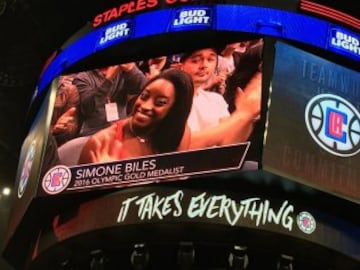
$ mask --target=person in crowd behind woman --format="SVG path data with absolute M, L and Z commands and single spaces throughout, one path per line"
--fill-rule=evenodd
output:
M 217 57 L 217 64 L 215 72 L 203 86 L 203 89 L 219 93 L 222 95 L 225 93 L 226 87 L 226 81 L 228 77 L 232 74 L 235 68 L 235 64 L 234 53 L 236 49 L 240 46 L 240 41 L 235 43 L 230 43 L 224 46 L 220 53 Z
M 191 77 L 186 73 L 177 69 L 169 69 L 150 79 L 146 84 L 134 103 L 132 115 L 128 118 L 121 120 L 93 135 L 85 145 L 79 159 L 79 164 L 119 160 L 134 157 L 167 152 L 171 152 L 189 148 L 189 132 L 186 126 L 187 119 L 191 109 L 194 89 Z
M 211 47 L 190 51 L 182 56 L 180 68 L 191 76 L 195 88 L 194 92 L 193 105 L 188 120 L 188 125 L 191 131 L 191 149 L 201 148 L 209 146 L 230 144 L 247 141 L 252 132 L 254 127 L 254 123 L 259 119 L 260 113 L 262 76 L 261 72 L 254 73 L 243 88 L 236 87 L 233 100 L 234 108 L 230 114 L 228 104 L 222 95 L 218 93 L 204 90 L 204 85 L 208 83 L 210 79 L 215 73 L 218 62 L 218 57 L 216 48 Z
M 217 49 L 213 48 L 204 48 L 188 52 L 182 55 L 180 69 L 189 74 L 193 81 L 194 87 L 193 105 L 188 120 L 188 125 L 191 131 L 192 132 L 204 130 L 205 128 L 217 126 L 222 120 L 229 117 L 228 105 L 221 94 L 214 92 L 205 90 L 204 87 L 215 74 L 218 61 Z
M 147 80 L 148 80 L 159 74 L 160 72 L 170 68 L 170 64 L 171 64 L 167 56 L 159 56 L 161 57 L 157 57 L 151 58 L 146 61 L 142 61 L 138 63 L 138 66 L 140 70 L 144 73 Z
M 126 108 L 127 104 L 130 99 L 138 94 L 146 81 L 144 74 L 138 69 L 135 63 L 131 62 L 77 73 L 72 83 L 78 88 L 80 98 L 80 102 L 79 106 L 81 117 L 83 121 L 79 132 L 79 136 L 89 136 L 104 128 L 110 126 L 114 121 L 127 117 Z
M 72 84 L 73 75 L 64 75 L 59 77 L 58 83 L 58 87 L 56 95 L 54 109 L 51 122 L 50 130 L 55 139 L 58 146 L 62 145 L 69 140 L 77 136 L 79 128 L 80 121 L 78 115 L 79 98 L 79 94 L 76 86 Z
M 224 94 L 225 99 L 229 105 L 229 111 L 232 112 L 235 110 L 235 100 L 238 86 L 243 89 L 254 75 L 255 74 L 262 71 L 262 61 L 263 43 L 263 39 L 255 39 L 247 42 L 243 52 L 233 52 L 233 56 L 235 64 L 235 68 L 231 75 L 228 78 L 226 82 L 226 90 Z

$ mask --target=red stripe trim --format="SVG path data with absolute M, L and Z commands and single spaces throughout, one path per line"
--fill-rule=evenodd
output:
M 300 5 L 300 9 L 313 13 L 321 15 L 335 20 L 344 23 L 348 24 L 348 25 L 357 29 L 360 29 L 360 20 L 354 17 L 342 12 L 337 10 L 320 4 L 314 3 L 310 1 L 305 0 L 301 0 Z

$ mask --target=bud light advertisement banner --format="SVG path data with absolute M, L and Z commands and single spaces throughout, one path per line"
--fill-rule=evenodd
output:
M 359 73 L 291 46 L 278 42 L 276 48 L 276 56 L 269 113 L 267 137 L 264 152 L 264 168 L 279 174 L 320 189 L 354 201 L 360 201 L 360 83 Z
M 107 46 L 116 42 L 130 38 L 130 37 L 132 33 L 132 22 L 129 20 L 122 20 L 124 21 L 117 22 L 110 25 L 101 33 L 101 36 L 99 41 L 98 44 L 99 47 Z
M 355 60 L 359 61 L 360 57 L 360 36 L 355 34 L 348 30 L 346 30 L 340 27 L 335 27 L 335 26 L 331 28 L 330 32 L 331 32 L 329 40 L 328 48 L 333 51 L 337 53 L 342 54 L 349 57 L 354 59 Z
M 189 29 L 193 30 L 198 29 L 209 29 L 212 25 L 213 20 L 214 20 L 212 12 L 213 10 L 209 7 L 187 7 L 176 10 L 174 17 L 170 25 L 170 30 L 175 31 L 185 29 Z

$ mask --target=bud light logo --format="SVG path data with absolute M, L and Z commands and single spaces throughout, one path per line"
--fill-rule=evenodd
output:
M 360 55 L 360 42 L 359 37 L 354 34 L 344 30 L 337 28 L 332 28 L 331 31 L 331 35 L 329 44 L 329 48 L 337 52 L 341 52 L 355 59 L 359 59 Z
M 130 21 L 123 21 L 115 24 L 113 24 L 106 28 L 101 38 L 100 37 L 99 45 L 103 46 L 109 43 L 125 39 L 129 37 L 130 37 L 131 32 Z
M 344 157 L 348 157 L 356 155 L 360 150 L 360 115 L 354 106 L 344 99 L 338 96 L 330 94 L 323 94 L 313 97 L 307 104 L 305 111 L 305 119 L 307 128 L 310 134 L 317 144 L 330 153 L 337 156 Z
M 197 7 L 199 8 L 189 8 L 177 10 L 174 19 L 172 23 L 172 26 L 173 30 L 182 29 L 184 28 L 189 29 L 189 28 L 194 29 L 201 28 L 199 29 L 207 28 L 211 26 L 212 19 L 212 15 L 211 10 L 210 8 L 201 7 L 201 8 Z

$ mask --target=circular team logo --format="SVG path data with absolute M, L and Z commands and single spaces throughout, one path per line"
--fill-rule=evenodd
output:
M 307 129 L 314 140 L 318 145 L 331 154 L 342 157 L 348 157 L 356 155 L 360 150 L 360 114 L 353 105 L 346 100 L 336 95 L 328 94 L 321 94 L 312 98 L 307 105 L 305 111 L 305 118 Z
M 316 228 L 316 222 L 314 218 L 310 213 L 304 211 L 300 213 L 299 213 L 297 217 L 297 224 L 300 230 L 307 234 L 310 234 L 314 232 Z
M 45 192 L 52 195 L 60 193 L 66 189 L 69 184 L 71 180 L 71 172 L 69 168 L 65 166 L 60 165 L 52 168 L 44 175 L 42 182 L 42 187 Z
M 20 178 L 18 189 L 18 197 L 19 199 L 23 196 L 25 189 L 27 185 L 31 170 L 35 152 L 36 141 L 34 140 L 31 144 L 27 153 L 23 166 L 21 173 Z

